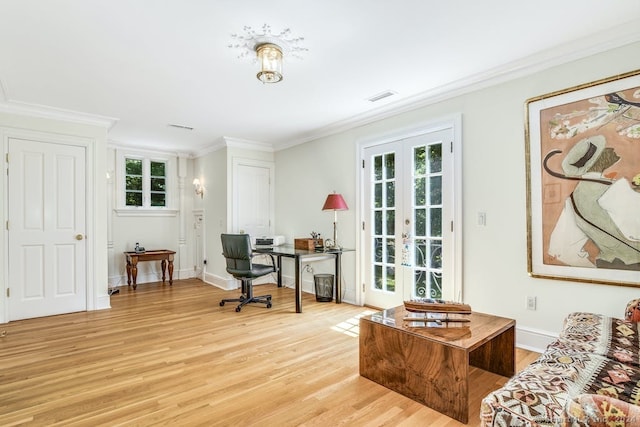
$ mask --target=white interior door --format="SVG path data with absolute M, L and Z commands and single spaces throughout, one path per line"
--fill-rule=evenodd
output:
M 443 298 L 443 286 L 453 286 L 453 237 L 449 225 L 453 218 L 453 156 L 449 148 L 452 140 L 452 128 L 427 133 L 371 147 L 364 149 L 364 206 L 367 217 L 364 222 L 365 246 L 365 305 L 384 308 L 402 305 L 403 301 L 415 298 Z
M 86 298 L 87 284 L 86 272 L 85 207 L 85 147 L 14 138 L 8 138 L 9 165 L 8 178 L 8 210 L 9 320 L 14 320 L 87 310 Z
M 255 236 L 266 236 L 272 234 L 272 202 L 273 198 L 272 181 L 273 167 L 269 164 L 262 164 L 249 161 L 237 161 L 234 168 L 234 189 L 233 193 L 234 221 L 233 230 L 246 233 Z

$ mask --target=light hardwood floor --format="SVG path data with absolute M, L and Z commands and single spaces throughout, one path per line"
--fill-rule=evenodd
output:
M 7 334 L 0 339 L 0 425 L 53 425 L 76 426 L 116 425 L 136 426 L 159 425 L 196 425 L 327 426 L 344 425 L 367 426 L 458 426 L 462 424 L 362 377 L 358 373 L 358 320 L 368 309 L 347 304 L 317 303 L 313 295 L 304 294 L 302 314 L 295 314 L 293 290 L 270 285 L 258 286 L 255 294 L 272 293 L 274 308 L 251 304 L 236 314 L 233 303 L 219 307 L 219 299 L 237 295 L 237 291 L 223 291 L 195 279 L 175 281 L 172 287 L 159 283 L 141 284 L 135 292 L 125 287 L 111 298 L 112 309 L 11 322 L 0 326 Z M 477 426 L 480 401 L 482 397 L 505 382 L 506 378 L 474 368 L 471 374 L 470 426 Z M 517 368 L 520 369 L 537 357 L 536 353 L 517 349 Z

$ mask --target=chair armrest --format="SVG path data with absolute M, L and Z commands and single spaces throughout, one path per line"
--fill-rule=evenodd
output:
M 273 266 L 274 272 L 278 270 L 275 260 L 275 259 L 274 255 L 268 252 L 258 251 L 253 251 L 251 255 L 251 259 L 252 258 L 259 255 L 266 255 L 270 257 L 272 266 Z

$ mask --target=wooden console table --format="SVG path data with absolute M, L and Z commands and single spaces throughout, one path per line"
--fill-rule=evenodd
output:
M 128 285 L 133 285 L 133 289 L 135 290 L 137 286 L 137 265 L 139 261 L 154 261 L 161 260 L 162 274 L 162 281 L 165 282 L 165 271 L 168 263 L 169 283 L 171 286 L 174 267 L 173 264 L 175 251 L 166 250 L 149 250 L 139 253 L 134 251 L 124 252 L 126 259 L 127 281 Z

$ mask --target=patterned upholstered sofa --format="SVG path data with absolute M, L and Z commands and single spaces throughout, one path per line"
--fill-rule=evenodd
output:
M 506 427 L 519 426 L 551 426 L 574 427 L 591 426 L 640 427 L 640 370 L 638 326 L 636 322 L 640 317 L 638 299 L 628 304 L 625 320 L 589 313 L 572 313 L 565 319 L 562 331 L 556 341 L 552 343 L 538 359 L 508 381 L 502 388 L 491 393 L 483 399 L 480 412 L 481 425 Z

